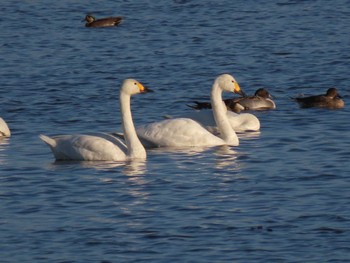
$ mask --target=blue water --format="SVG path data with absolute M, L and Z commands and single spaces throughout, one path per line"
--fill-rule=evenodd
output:
M 160 1 L 17 1 L 3 0 L 0 6 L 0 35 L 1 79 L 0 116 L 6 120 L 12 130 L 12 138 L 0 140 L 0 262 L 280 262 L 347 262 L 350 257 L 349 161 L 350 151 L 349 117 L 350 5 L 348 0 L 280 1 L 192 1 L 188 0 Z M 126 163 L 98 162 L 70 162 L 56 163 L 48 147 L 37 138 L 41 132 L 49 135 L 96 131 L 120 131 L 120 118 L 118 108 L 118 90 L 123 78 L 134 77 L 156 92 L 132 99 L 132 110 L 136 125 L 158 120 L 165 114 L 180 116 L 192 110 L 185 105 L 196 99 L 208 99 L 211 84 L 217 75 L 225 72 L 233 74 L 245 92 L 251 94 L 259 87 L 266 87 L 274 97 L 278 108 L 274 111 L 253 113 L 261 120 L 261 132 L 240 135 L 240 146 L 181 150 L 149 149 L 147 161 Z M 302 94 L 318 94 L 335 85 L 347 104 L 342 110 L 301 109 L 288 98 Z M 125 16 L 125 21 L 119 28 L 87 29 L 81 21 L 90 11 L 97 17 L 117 15 Z

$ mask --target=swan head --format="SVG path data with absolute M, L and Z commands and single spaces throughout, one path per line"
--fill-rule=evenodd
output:
M 134 79 L 125 79 L 123 83 L 121 89 L 122 92 L 127 94 L 129 95 L 133 95 L 141 93 L 151 92 L 153 91 L 145 87 L 138 81 Z
M 244 92 L 241 89 L 238 83 L 234 78 L 234 77 L 228 74 L 221 74 L 216 80 L 216 82 L 223 91 L 232 92 L 233 92 L 242 96 L 245 96 Z

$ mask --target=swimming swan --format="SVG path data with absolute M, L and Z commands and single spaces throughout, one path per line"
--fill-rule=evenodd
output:
M 123 161 L 135 159 L 146 159 L 146 151 L 138 138 L 136 133 L 132 118 L 130 103 L 130 99 L 133 94 L 144 93 L 150 91 L 137 81 L 133 79 L 125 79 L 120 90 L 120 106 L 123 129 L 125 137 L 125 142 L 109 134 L 101 133 L 94 133 L 75 135 L 64 135 L 56 136 L 51 138 L 44 135 L 39 136 L 45 143 L 49 145 L 57 161 L 58 160 L 96 161 Z
M 10 129 L 9 128 L 6 122 L 0 117 L 0 137 L 10 137 L 11 135 Z
M 256 131 L 260 131 L 260 122 L 258 118 L 254 115 L 249 113 L 244 113 L 238 114 L 232 111 L 228 111 L 226 105 L 222 100 L 218 98 L 214 98 L 214 99 L 221 100 L 215 102 L 223 104 L 225 109 L 221 113 L 226 116 L 233 130 L 237 132 Z M 201 111 L 195 111 L 187 114 L 183 117 L 192 119 L 198 122 L 211 132 L 216 134 L 219 130 L 216 124 L 212 110 L 203 110 Z M 212 99 L 211 104 L 213 104 L 213 99 L 212 97 L 211 101 Z
M 240 87 L 234 78 L 226 73 L 216 78 L 212 87 L 211 96 L 214 117 L 220 133 L 220 138 L 214 135 L 208 131 L 201 125 L 197 122 L 188 118 L 177 118 L 165 120 L 138 127 L 136 131 L 140 139 L 146 147 L 175 147 L 198 146 L 207 146 L 228 145 L 235 146 L 239 145 L 239 140 L 235 132 L 228 121 L 226 114 L 226 108 L 222 101 L 222 91 L 235 92 L 240 93 Z

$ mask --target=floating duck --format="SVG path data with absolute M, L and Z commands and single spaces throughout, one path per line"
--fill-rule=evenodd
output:
M 126 79 L 123 83 L 120 90 L 120 108 L 125 140 L 121 140 L 109 134 L 103 133 L 92 133 L 73 135 L 62 135 L 51 137 L 43 135 L 38 136 L 51 148 L 56 160 L 96 161 L 128 161 L 136 159 L 146 159 L 146 152 L 136 133 L 134 124 L 132 118 L 130 100 L 132 95 L 149 92 L 150 90 L 145 87 L 139 82 L 133 79 Z
M 124 17 L 110 17 L 99 19 L 96 20 L 94 16 L 90 15 L 86 15 L 85 19 L 81 20 L 86 22 L 85 26 L 88 27 L 110 27 L 119 25 L 122 22 L 123 18 Z
M 319 107 L 323 108 L 336 109 L 343 108 L 345 104 L 344 103 L 336 88 L 329 88 L 326 94 L 321 95 L 317 95 L 305 97 L 299 97 L 293 98 L 302 108 Z
M 228 110 L 238 113 L 244 110 L 262 110 L 275 109 L 276 107 L 275 103 L 272 99 L 271 95 L 265 88 L 260 88 L 256 91 L 254 96 L 244 96 L 239 98 L 235 98 L 227 99 L 223 100 Z M 204 109 L 211 109 L 211 103 L 207 102 L 201 102 L 195 101 L 195 105 L 189 106 L 197 110 Z

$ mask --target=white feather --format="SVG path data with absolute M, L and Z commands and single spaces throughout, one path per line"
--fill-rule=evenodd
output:
M 92 133 L 73 135 L 62 135 L 53 137 L 49 137 L 41 134 L 40 137 L 45 143 L 49 145 L 54 155 L 57 160 L 68 160 L 91 161 L 122 161 L 134 159 L 146 159 L 146 152 L 137 136 L 132 118 L 130 106 L 130 99 L 131 95 L 145 92 L 146 89 L 138 82 L 132 79 L 128 79 L 124 81 L 120 91 L 120 104 L 123 126 L 125 137 L 125 141 L 110 134 L 100 133 Z
M 215 121 L 219 130 L 220 136 L 215 136 L 207 130 L 199 123 L 189 118 L 181 118 L 169 119 L 146 125 L 141 126 L 137 128 L 137 134 L 146 147 L 172 147 L 195 146 L 205 146 L 228 145 L 238 146 L 239 142 L 238 138 L 235 132 L 231 127 L 228 121 L 226 113 L 226 108 L 222 102 L 222 92 L 225 91 L 235 92 L 240 89 L 238 84 L 233 77 L 227 74 L 223 74 L 216 78 L 212 87 L 211 96 Z

